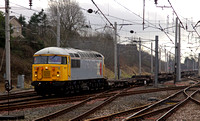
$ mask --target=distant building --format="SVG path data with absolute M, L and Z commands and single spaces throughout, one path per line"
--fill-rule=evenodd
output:
M 22 34 L 22 26 L 18 20 L 15 16 L 10 16 L 10 17 L 11 31 L 12 29 L 13 33 L 11 33 L 11 36 L 15 38 L 17 37 L 24 38 L 24 36 Z

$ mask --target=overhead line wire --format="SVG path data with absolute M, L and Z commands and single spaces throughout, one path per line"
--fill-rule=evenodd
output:
M 137 25 L 142 25 L 142 23 L 133 22 L 133 21 L 122 18 L 116 17 L 108 14 L 106 15 L 107 14 L 103 14 L 101 15 L 105 15 L 105 16 L 117 19 L 125 21 L 136 24 L 136 25 L 139 24 Z M 146 22 L 150 23 L 150 24 L 154 26 L 147 25 L 149 26 L 147 27 L 149 27 L 161 30 L 161 28 L 155 27 L 157 26 L 153 24 L 148 21 Z M 85 10 L 87 9 L 83 8 L 81 9 Z M 141 18 L 139 15 L 135 14 L 136 15 Z M 166 32 L 164 33 L 167 34 Z M 97 11 L 96 13 L 98 13 Z M 128 8 L 127 7 L 127 9 L 128 9 Z M 99 10 L 99 9 L 98 8 L 98 10 Z M 133 13 L 134 13 L 134 12 L 133 11 Z M 108 19 L 107 18 L 107 20 L 108 20 Z M 110 22 L 109 21 L 109 23 L 110 23 Z M 167 35 L 167 36 L 168 36 L 169 35 Z M 170 40 L 171 40 L 171 39 L 170 38 Z
M 110 15 L 106 14 L 108 15 L 105 14 L 106 16 L 117 19 L 125 21 L 136 24 L 138 24 L 138 25 L 142 23 L 137 23 L 130 20 L 129 20 L 122 18 L 117 17 Z
M 141 16 L 135 13 L 120 3 L 115 0 L 114 1 L 125 9 L 132 13 L 138 17 L 142 19 L 143 19 Z M 145 19 L 146 22 L 152 25 L 156 28 L 159 29 L 157 26 L 146 20 Z
M 159 28 L 157 26 L 146 20 L 145 21 L 151 25 L 153 26 L 147 26 L 150 27 L 157 29 L 158 29 L 164 32 L 173 44 L 174 44 L 174 43 L 167 33 L 166 33 L 164 29 L 162 29 L 162 27 L 161 27 L 159 23 L 159 25 L 161 28 Z M 140 18 L 143 19 L 143 18 L 132 11 L 118 2 L 115 0 L 114 1 L 127 10 Z M 176 16 L 177 14 L 175 11 Z M 179 16 L 177 16 L 177 17 L 178 17 Z M 181 23 L 182 23 L 182 22 L 181 21 Z M 184 27 L 184 26 L 183 25 L 183 27 Z
M 93 0 L 91 0 L 96 7 L 101 13 L 104 17 L 109 23 L 113 28 L 114 30 L 115 28 L 111 22 L 109 20 L 104 14 L 101 10 Z
M 169 3 L 173 11 L 176 15 L 179 21 L 180 21 L 180 25 L 181 24 L 183 29 L 185 29 L 185 28 L 177 13 L 176 12 L 171 3 L 170 0 L 168 0 Z
M 10 2 L 10 3 L 15 5 L 26 9 L 29 10 L 37 12 L 41 12 L 40 11 L 33 9 L 28 8 L 24 6 L 14 3 Z
M 18 13 L 13 11 L 10 12 L 18 15 L 22 15 L 23 14 Z M 23 16 L 29 18 L 31 17 L 27 16 L 23 15 Z

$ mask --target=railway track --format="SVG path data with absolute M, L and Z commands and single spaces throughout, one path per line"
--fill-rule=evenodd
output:
M 63 110 L 58 110 L 54 113 L 51 113 L 54 115 L 48 116 L 50 117 L 47 116 L 47 119 L 53 119 L 70 111 L 82 106 L 87 103 L 94 100 L 103 99 L 102 104 L 99 104 L 99 106 L 93 106 L 96 108 L 92 108 L 88 111 L 90 112 L 84 112 L 84 113 L 79 115 L 79 117 L 74 117 L 70 119 L 73 120 L 77 120 L 81 119 L 86 116 L 91 114 L 97 110 L 101 109 L 100 108 L 116 99 L 118 97 L 126 96 L 130 95 L 147 93 L 163 91 L 170 90 L 177 90 L 185 88 L 185 86 L 181 86 L 177 87 L 159 88 L 158 88 L 138 90 L 136 89 L 133 90 L 129 88 L 126 89 L 126 91 L 116 91 L 118 90 L 112 91 L 108 91 L 105 93 L 91 94 L 78 96 L 68 97 L 61 97 L 45 98 L 34 96 L 26 96 L 28 97 L 24 96 L 29 94 L 28 93 L 20 94 L 23 96 L 14 96 L 12 97 L 14 98 L 10 99 L 9 110 L 7 106 L 8 105 L 6 100 L 4 100 L 0 101 L 0 111 L 4 111 L 8 110 L 10 111 L 18 109 L 32 108 L 39 107 L 47 105 L 64 104 L 74 102 L 79 103 L 76 105 L 68 107 L 70 108 L 61 109 Z M 44 117 L 39 117 L 41 118 L 45 118 L 46 116 L 42 116 Z M 40 120 L 39 118 L 35 120 Z M 136 109 L 139 110 L 139 109 L 140 108 Z M 104 103 L 105 101 L 105 105 Z
M 86 95 L 77 96 L 69 97 L 58 97 L 44 98 L 40 96 L 38 96 L 24 97 L 20 98 L 16 96 L 15 99 L 13 96 L 13 99 L 10 99 L 9 104 L 9 109 L 10 111 L 18 109 L 22 109 L 29 108 L 38 107 L 47 105 L 62 104 L 72 102 L 82 101 L 87 100 L 87 99 L 95 96 L 96 94 L 88 94 Z M 163 88 L 155 89 L 156 88 L 152 89 L 136 90 L 130 91 L 132 90 L 128 90 L 119 94 L 118 96 L 125 96 L 137 94 L 148 93 L 161 91 L 170 90 L 174 90 L 181 89 L 185 88 L 185 86 L 182 86 L 178 87 Z M 97 93 L 98 97 L 97 96 L 95 97 L 96 99 L 107 98 L 111 96 L 115 95 L 119 92 L 113 91 L 108 91 L 108 93 L 105 93 L 101 95 L 98 94 Z M 4 111 L 8 110 L 8 102 L 7 100 L 3 100 L 1 101 L 0 102 L 0 111 Z
M 28 97 L 35 96 L 38 94 L 33 90 L 28 90 L 28 91 L 14 92 L 10 92 L 9 97 L 9 99 L 14 99 L 19 98 Z M 8 98 L 8 94 L 6 93 L 7 94 L 0 95 L 0 101 L 5 100 L 7 100 Z
M 197 85 L 193 85 L 185 88 L 173 94 L 168 97 L 156 102 L 156 103 L 146 105 L 134 108 L 124 111 L 112 114 L 105 116 L 89 119 L 87 121 L 112 120 L 120 117 L 120 119 L 125 121 L 134 120 L 155 120 L 160 121 L 165 120 L 167 119 L 179 109 L 184 106 L 190 101 L 198 105 L 200 105 L 200 101 L 197 99 L 193 97 L 198 94 L 199 90 L 199 83 L 195 84 Z
M 200 91 L 200 88 L 197 88 L 191 91 L 194 91 L 191 93 L 186 92 L 191 88 L 186 88 L 188 89 L 184 89 L 184 94 L 188 97 L 182 101 L 178 103 L 164 114 L 159 118 L 157 119 L 158 121 L 165 120 L 168 118 L 174 113 L 182 107 L 186 105 L 190 100 L 197 104 L 199 107 L 200 105 L 200 101 L 192 97 L 195 95 Z
M 111 102 L 118 97 L 123 96 L 138 94 L 147 93 L 162 91 L 169 90 L 182 89 L 186 87 L 184 85 L 183 87 L 179 87 L 163 88 L 151 89 L 141 90 L 129 91 L 130 88 L 127 88 L 121 91 L 113 93 L 104 93 L 96 95 L 92 97 L 88 97 L 88 98 L 82 101 L 77 104 L 58 111 L 51 114 L 49 114 L 45 116 L 43 116 L 37 119 L 34 119 L 37 121 L 53 119 L 57 117 L 65 114 L 69 112 L 73 109 L 73 110 L 77 108 L 82 106 L 92 100 L 103 98 L 105 98 L 101 103 L 95 106 L 87 111 L 82 113 L 76 117 L 71 118 L 72 121 L 80 120 L 95 112 L 97 110 L 98 110 L 107 104 Z
M 130 88 L 126 88 L 121 91 L 120 91 L 113 95 L 108 97 L 101 103 L 87 111 L 71 119 L 71 121 L 75 121 L 80 120 L 89 115 L 97 110 L 101 108 L 107 104 L 111 102 L 115 99 L 121 94 L 131 88 L 129 87 Z M 103 95 L 107 93 L 108 92 L 103 92 L 103 93 L 96 95 L 92 97 L 90 97 L 87 99 L 75 105 L 65 109 L 63 109 L 57 112 L 47 115 L 43 117 L 41 117 L 37 119 L 35 119 L 35 121 L 50 120 L 48 119 L 54 118 L 61 115 L 65 112 L 66 114 L 66 112 L 71 110 L 72 109 L 76 108 L 81 105 L 84 104 L 85 104 L 85 103 L 97 98 L 98 97 Z

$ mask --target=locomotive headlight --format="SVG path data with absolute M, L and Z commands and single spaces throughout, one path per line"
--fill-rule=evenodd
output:
M 45 67 L 46 70 L 48 70 L 48 67 Z
M 37 72 L 35 72 L 35 77 L 37 77 Z
M 58 71 L 57 73 L 57 77 L 60 77 L 60 73 Z

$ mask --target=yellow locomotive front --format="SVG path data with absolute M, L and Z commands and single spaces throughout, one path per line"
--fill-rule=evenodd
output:
M 64 82 L 71 80 L 71 73 L 70 56 L 68 55 L 49 54 L 35 54 L 34 57 L 34 61 L 32 67 L 32 84 L 35 88 L 35 90 L 38 94 L 43 95 L 50 93 L 49 94 L 56 92 L 59 92 L 55 90 L 61 90 L 57 87 L 63 87 Z
M 34 64 L 32 66 L 32 81 L 65 81 L 70 80 L 70 69 L 69 56 L 53 55 L 35 55 L 34 58 Z

